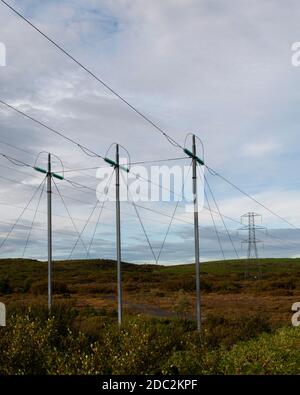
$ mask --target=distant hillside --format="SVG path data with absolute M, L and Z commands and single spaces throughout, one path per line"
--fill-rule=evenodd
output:
M 245 314 L 250 310 L 265 314 L 276 323 L 289 322 L 291 306 L 294 302 L 300 301 L 300 259 L 261 259 L 252 261 L 242 260 L 207 262 L 201 264 L 201 287 L 203 313 L 205 317 L 211 313 L 224 315 Z M 169 317 L 184 313 L 180 310 L 185 305 L 185 314 L 190 317 L 194 317 L 195 289 L 195 268 L 193 264 L 166 266 L 123 263 L 123 286 L 125 311 L 129 314 L 142 313 L 146 315 Z M 113 314 L 116 309 L 116 261 L 104 260 L 86 260 L 54 261 L 53 266 L 53 282 L 54 302 L 66 302 L 81 308 L 105 309 Z M 47 292 L 47 263 L 29 259 L 0 259 L 0 298 L 10 306 L 21 305 L 46 304 Z

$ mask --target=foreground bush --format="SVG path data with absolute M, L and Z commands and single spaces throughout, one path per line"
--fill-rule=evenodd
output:
M 266 375 L 277 374 L 300 374 L 300 332 L 299 328 L 285 328 L 278 330 L 275 334 L 269 335 L 262 335 L 257 339 L 239 344 L 233 347 L 231 351 L 224 353 L 220 362 L 220 372 L 226 374 L 262 374 Z
M 300 331 L 292 328 L 286 328 L 270 334 L 259 334 L 259 330 L 264 332 L 269 329 L 265 322 L 255 317 L 246 323 L 242 320 L 216 322 L 211 318 L 204 326 L 203 336 L 201 339 L 195 330 L 194 323 L 183 320 L 162 320 L 135 318 L 129 319 L 120 330 L 113 317 L 92 315 L 81 316 L 71 307 L 57 306 L 49 318 L 46 309 L 37 308 L 22 312 L 16 310 L 10 314 L 7 328 L 0 328 L 0 374 L 265 374 L 300 373 Z M 235 331 L 237 345 L 232 346 L 233 334 L 228 342 L 228 333 L 233 331 L 234 326 L 241 327 Z M 240 340 L 258 335 L 258 337 L 245 341 Z M 214 325 L 219 328 L 213 332 Z M 85 333 L 80 329 L 85 327 Z

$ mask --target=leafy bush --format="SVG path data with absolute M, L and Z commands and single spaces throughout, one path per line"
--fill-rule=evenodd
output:
M 252 340 L 244 341 L 249 337 L 258 335 L 262 331 L 268 330 L 267 323 L 257 316 L 247 320 L 209 318 L 205 324 L 202 338 L 195 330 L 195 323 L 190 321 L 143 319 L 139 316 L 126 322 L 120 329 L 114 320 L 112 321 L 95 314 L 86 316 L 79 314 L 72 306 L 62 305 L 54 308 L 50 315 L 45 308 L 37 307 L 26 311 L 22 309 L 10 312 L 6 328 L 0 328 L 0 374 L 212 374 L 300 374 L 300 331 L 296 328 L 283 328 L 272 334 L 265 333 Z M 243 339 L 233 346 L 228 346 L 228 334 L 231 333 L 229 343 Z
M 278 374 L 300 374 L 300 351 L 299 347 L 300 337 L 300 331 L 296 328 L 285 328 L 278 330 L 274 335 L 263 335 L 257 339 L 252 340 L 246 343 L 241 343 L 234 346 L 232 350 L 223 354 L 219 364 L 219 373 L 226 374 L 248 374 L 252 375 L 257 374 L 271 375 Z

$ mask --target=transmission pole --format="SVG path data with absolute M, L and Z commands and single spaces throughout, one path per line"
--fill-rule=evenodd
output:
M 115 168 L 116 176 L 116 237 L 117 267 L 118 301 L 118 322 L 120 326 L 122 323 L 122 283 L 121 260 L 121 235 L 120 212 L 120 178 L 119 155 L 119 146 L 120 145 L 116 144 L 116 164 Z
M 48 245 L 48 309 L 50 313 L 52 306 L 52 176 L 60 180 L 64 180 L 64 177 L 58 174 L 52 172 L 51 165 L 51 155 L 52 154 L 48 153 L 48 163 L 47 170 L 38 166 L 34 166 L 35 170 L 41 173 L 46 174 L 47 184 L 47 223 Z
M 261 218 L 263 217 L 259 214 L 252 212 L 247 212 L 249 213 L 243 215 L 241 218 L 241 223 L 244 223 L 245 219 L 247 221 L 244 227 L 239 230 L 247 231 L 248 235 L 247 239 L 246 239 L 241 243 L 243 244 L 247 244 L 247 258 L 249 262 L 252 259 L 258 259 L 258 251 L 257 244 L 262 242 L 256 238 L 256 231 L 260 229 L 265 229 L 264 227 L 258 226 L 256 224 L 256 220 L 257 218 Z M 246 279 L 248 275 L 247 271 L 247 268 L 246 268 L 245 273 L 245 277 Z M 260 271 L 259 276 L 260 277 L 261 276 L 261 272 Z
M 114 167 L 116 174 L 116 184 L 115 182 L 116 190 L 116 244 L 117 266 L 117 289 L 118 297 L 117 295 L 118 301 L 118 322 L 120 326 L 122 323 L 122 279 L 121 256 L 121 232 L 120 209 L 120 169 L 129 174 L 129 169 L 121 164 L 120 166 L 119 149 L 119 144 L 116 144 L 116 155 L 115 160 L 109 159 L 111 158 L 105 157 L 104 159 L 107 163 Z
M 47 183 L 47 217 L 48 239 L 48 308 L 49 312 L 51 311 L 52 303 L 52 185 L 51 162 L 51 155 L 49 152 L 48 156 L 48 160 Z
M 196 147 L 196 142 L 195 135 L 193 135 L 192 144 L 193 162 L 192 160 L 193 174 L 193 192 L 194 214 L 194 230 L 195 252 L 195 257 L 196 279 L 196 311 L 197 329 L 200 333 L 201 329 L 201 307 L 200 284 L 200 263 L 199 232 L 199 228 L 198 205 L 197 182 L 197 163 L 196 154 L 197 156 Z
M 196 137 L 193 133 L 192 138 L 192 151 L 186 148 L 183 149 L 185 154 L 192 158 L 192 162 L 193 174 L 192 178 L 193 184 L 193 192 L 194 226 L 194 232 L 195 254 L 195 260 L 196 282 L 196 313 L 197 329 L 199 333 L 201 330 L 201 300 L 200 277 L 200 258 L 199 235 L 199 224 L 198 201 L 197 178 L 197 164 L 204 166 L 204 161 L 197 156 L 196 143 Z M 187 134 L 186 141 L 187 137 L 191 134 Z

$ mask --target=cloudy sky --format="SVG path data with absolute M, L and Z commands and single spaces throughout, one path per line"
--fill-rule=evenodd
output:
M 206 163 L 297 227 L 300 223 L 299 156 L 299 97 L 300 67 L 291 66 L 292 44 L 300 40 L 299 26 L 300 12 L 298 1 L 256 0 L 241 1 L 167 0 L 105 0 L 67 1 L 7 0 L 10 4 L 51 37 L 169 134 L 183 146 L 187 133 L 195 132 L 204 142 Z M 170 144 L 165 138 L 4 5 L 0 2 L 0 42 L 6 46 L 6 67 L 0 67 L 0 99 L 5 101 L 99 153 L 105 155 L 110 145 L 117 142 L 127 148 L 132 162 L 184 157 L 183 152 Z M 74 247 L 72 257 L 86 257 L 88 249 L 92 257 L 115 258 L 115 222 L 113 202 L 106 202 L 98 220 L 102 203 L 97 204 L 95 189 L 99 184 L 95 167 L 104 165 L 100 158 L 91 158 L 75 146 L 0 104 L 0 152 L 31 164 L 35 163 L 38 153 L 48 151 L 60 157 L 67 170 L 94 168 L 90 170 L 67 172 L 66 178 L 87 185 L 92 189 L 75 188 L 66 182 L 56 181 L 64 203 L 55 188 L 53 198 L 54 257 L 67 259 Z M 0 161 L 0 256 L 46 258 L 46 194 L 37 189 L 44 177 L 30 168 L 16 166 L 2 157 Z M 269 230 L 258 230 L 257 236 L 261 241 L 259 252 L 261 256 L 299 256 L 299 232 L 234 189 L 217 177 L 206 173 L 238 255 L 245 256 L 247 250 L 241 248 L 241 242 L 247 235 L 240 229 L 240 216 L 249 211 L 254 211 L 262 215 L 262 225 Z M 160 263 L 192 262 L 193 258 L 193 234 L 192 217 L 180 203 L 160 257 Z M 122 206 L 123 259 L 136 262 L 153 261 L 153 256 L 133 206 L 125 201 Z M 138 208 L 145 230 L 157 257 L 176 205 L 175 201 L 140 204 L 159 213 Z M 223 258 L 206 202 L 200 216 L 201 255 L 203 260 Z M 222 247 L 226 258 L 235 258 L 236 254 L 208 189 L 207 193 Z M 7 235 L 35 192 L 34 198 L 7 239 Z M 165 165 L 189 166 L 189 160 L 180 160 Z M 46 163 L 46 154 L 42 153 L 36 162 L 43 167 Z M 53 166 L 60 172 L 61 164 L 54 158 Z M 76 245 L 77 233 L 83 231 L 82 239 Z

